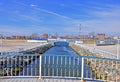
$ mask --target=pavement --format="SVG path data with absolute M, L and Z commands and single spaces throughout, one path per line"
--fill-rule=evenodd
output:
M 0 82 L 103 82 L 105 81 L 101 81 L 93 80 L 95 81 L 92 80 L 82 81 L 79 79 L 51 79 L 49 78 L 45 79 L 31 78 L 25 78 L 21 77 L 23 78 L 0 78 Z

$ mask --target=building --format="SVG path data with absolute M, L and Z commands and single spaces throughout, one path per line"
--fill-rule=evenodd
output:
M 12 36 L 12 39 L 26 39 L 26 36 Z
M 48 34 L 43 34 L 42 33 L 41 38 L 48 38 Z
M 84 40 L 90 40 L 91 38 L 91 40 L 95 39 L 94 36 L 90 35 L 81 35 L 80 34 L 79 39 Z
M 99 40 L 105 40 L 105 34 L 97 34 L 98 41 Z

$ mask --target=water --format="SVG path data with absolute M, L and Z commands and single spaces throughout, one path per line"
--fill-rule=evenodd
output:
M 81 77 L 81 62 L 82 58 L 78 55 L 68 46 L 55 46 L 49 50 L 45 53 L 43 54 L 42 61 L 42 67 L 43 71 L 42 72 L 42 76 L 56 76 L 71 77 Z M 85 63 L 84 70 L 88 70 L 83 72 L 85 72 L 85 73 L 84 77 L 91 78 L 93 77 L 91 73 L 91 71 L 88 65 L 86 64 Z
M 53 47 L 44 53 L 43 56 L 71 56 L 78 57 L 78 55 L 68 46 L 55 46 Z
M 42 55 L 42 68 L 41 75 L 44 76 L 55 76 L 70 77 L 81 77 L 81 66 L 82 66 L 81 64 L 82 58 L 78 55 L 68 46 L 55 46 L 53 47 L 47 51 Z M 23 71 L 21 71 L 19 75 L 22 76 L 20 75 L 29 76 L 39 76 L 40 74 L 39 68 L 40 66 L 39 67 L 40 63 L 39 65 L 40 60 L 38 57 L 36 60 L 32 62 L 28 65 L 24 67 Z M 95 77 L 94 76 L 91 71 L 89 67 L 86 63 L 85 61 L 84 66 L 84 77 L 89 78 Z

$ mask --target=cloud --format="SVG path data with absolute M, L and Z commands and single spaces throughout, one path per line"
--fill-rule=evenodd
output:
M 64 19 L 73 20 L 72 18 L 59 14 L 45 9 L 39 8 L 35 8 L 38 10 L 42 12 L 43 12 L 56 16 Z
M 89 2 L 87 3 L 88 5 L 81 3 L 73 4 L 71 5 L 75 7 L 72 8 L 75 8 L 76 7 L 81 9 L 85 11 L 90 11 L 94 10 L 92 11 L 97 10 L 95 11 L 106 9 L 108 10 L 110 6 L 106 4 L 95 3 L 93 2 Z
M 74 20 L 72 18 L 59 14 L 49 10 L 41 8 L 34 4 L 30 4 L 31 8 L 32 7 L 35 9 L 33 10 L 38 10 L 38 11 L 46 13 L 52 15 L 65 19 L 70 20 Z M 30 6 L 23 3 L 19 2 L 15 2 L 18 4 L 22 5 L 26 7 L 28 7 Z M 65 6 L 63 3 L 62 6 L 64 5 Z
M 105 6 L 99 4 L 95 5 L 94 5 L 78 4 L 77 7 L 74 5 L 65 4 L 61 4 L 59 5 L 63 7 L 67 5 L 67 9 L 70 10 L 71 10 L 71 8 L 76 11 L 69 11 L 70 13 L 66 13 L 67 11 L 65 11 L 65 13 L 66 15 L 57 13 L 57 11 L 52 11 L 48 9 L 41 8 L 41 7 L 32 3 L 31 4 L 27 4 L 19 2 L 16 2 L 18 6 L 27 9 L 28 12 L 23 13 L 25 12 L 21 11 L 23 12 L 19 11 L 21 10 L 14 12 L 5 11 L 7 12 L 13 16 L 13 18 L 11 18 L 11 20 L 20 22 L 21 25 L 19 26 L 12 26 L 19 29 L 13 29 L 10 25 L 9 28 L 4 29 L 0 29 L 1 32 L 5 32 L 16 33 L 17 35 L 18 30 L 22 31 L 21 32 L 26 34 L 27 32 L 29 35 L 30 31 L 31 33 L 34 32 L 32 31 L 41 33 L 46 32 L 46 33 L 57 32 L 67 34 L 78 34 L 79 32 L 79 25 L 81 22 L 82 26 L 82 33 L 86 33 L 93 32 L 93 31 L 99 33 L 103 32 L 106 33 L 120 33 L 119 31 L 120 29 L 120 17 L 119 12 L 120 14 L 120 9 L 119 5 L 112 5 L 108 4 Z M 21 24 L 24 22 L 24 25 L 25 24 L 30 24 L 26 27 L 23 27 L 25 26 Z M 6 30 L 10 28 L 12 28 L 9 32 L 9 30 Z M 4 28 L 5 26 L 4 27 L 0 27 L 0 28 Z M 57 29 L 57 30 L 55 29 L 56 27 Z M 69 15 L 68 17 L 67 14 Z M 75 18 L 77 19 L 72 19 Z M 82 14 L 81 12 L 82 10 Z M 23 22 L 21 22 L 22 20 Z M 27 21 L 25 22 L 23 21 Z M 33 27 L 32 25 L 33 23 Z M 44 18 L 41 18 L 42 17 Z M 28 22 L 29 21 L 31 22 Z M 24 28 L 26 29 L 23 29 Z M 16 31 L 13 31 L 14 30 Z
M 26 20 L 34 22 L 32 23 L 38 22 L 36 23 L 40 22 L 39 23 L 44 21 L 39 17 L 35 17 L 30 15 L 26 15 L 18 14 L 19 18 L 23 20 Z
M 43 17 L 38 16 L 32 12 L 33 10 L 31 9 L 28 14 L 28 12 L 26 13 L 22 12 L 19 10 L 10 10 L 12 11 L 1 10 L 2 12 L 7 13 L 9 17 L 8 18 L 7 20 L 10 20 L 16 22 L 25 21 L 34 23 L 38 23 L 43 22 L 43 18 L 42 20 Z
M 82 25 L 82 29 L 85 31 L 91 31 L 92 32 L 93 31 L 99 33 L 108 33 L 108 34 L 112 33 L 116 33 L 120 35 L 120 14 L 119 16 L 120 11 L 120 7 L 118 6 L 112 6 L 114 5 L 111 6 L 110 4 L 109 8 L 111 9 L 104 9 L 99 11 L 98 9 L 98 11 L 94 10 L 90 11 L 85 11 L 89 13 L 89 16 L 90 14 L 92 18 L 93 16 L 93 18 L 85 20 L 81 21 L 83 20 L 75 21 L 77 25 L 78 24 L 81 23 Z
M 119 12 L 120 14 L 120 9 L 113 9 L 110 11 L 100 11 L 102 12 L 97 11 L 93 13 L 95 16 L 100 17 L 105 19 L 106 18 L 111 19 L 112 18 L 117 19 L 118 18 L 119 20 L 120 17 Z
M 38 5 L 32 4 L 29 5 L 32 7 L 36 7 Z

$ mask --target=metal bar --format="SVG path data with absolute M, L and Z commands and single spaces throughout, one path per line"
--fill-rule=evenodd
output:
M 14 73 L 15 77 L 17 75 L 16 72 L 16 67 L 17 59 L 18 58 L 14 57 L 14 68 L 15 66 L 14 71 L 15 69 Z
M 68 71 L 66 69 L 67 65 L 66 67 L 67 63 L 67 57 L 65 57 L 65 75 L 63 76 L 67 76 L 66 72 Z
M 53 66 L 54 66 L 54 55 L 53 57 Z M 55 71 L 54 67 L 53 68 L 53 77 L 54 75 L 54 69 Z
M 75 66 L 75 57 L 73 57 L 73 67 Z M 75 68 L 73 68 L 73 74 L 73 78 L 75 75 Z
M 92 79 L 93 76 L 93 72 L 90 74 Z M 91 68 L 90 68 L 92 72 L 93 70 L 92 66 Z M 90 62 L 92 62 L 92 59 L 90 59 Z M 94 78 L 95 78 L 95 77 L 94 76 Z
M 1 56 L 1 62 L 2 60 L 1 65 L 2 69 L 3 68 L 1 72 L 2 72 L 2 75 L 0 76 L 4 76 L 3 72 L 4 74 L 4 69 L 3 71 L 4 67 L 3 64 L 4 66 L 3 56 Z
M 26 61 L 27 59 L 26 63 L 26 67 L 25 72 L 26 72 L 26 76 L 28 76 L 28 70 L 29 58 L 27 54 L 26 56 Z
M 9 57 L 7 57 L 7 76 L 9 76 Z
M 48 64 L 50 64 L 50 57 L 50 55 L 48 60 L 49 62 Z
M 18 58 L 19 64 L 18 65 L 19 73 L 18 71 L 20 77 L 20 68 L 21 58 L 20 57 L 22 56 L 18 56 L 19 60 Z
M 34 76 L 36 76 L 36 61 L 37 59 L 35 54 L 34 56 L 35 60 L 34 61 Z
M 116 64 L 116 82 L 118 82 L 118 81 L 117 78 L 118 80 L 117 71 L 118 67 L 117 64 L 117 60 L 115 66 Z
M 99 79 L 101 79 L 101 72 L 99 72 Z M 99 64 L 101 64 L 99 59 Z M 100 68 L 100 65 L 99 65 L 99 68 Z M 99 70 L 100 70 L 100 69 Z
M 39 60 L 40 58 L 39 63 L 39 70 L 40 68 L 39 73 L 39 78 L 43 77 L 42 76 L 42 56 L 40 54 L 40 56 Z
M 82 63 L 81 74 L 81 81 L 85 80 L 84 79 L 84 58 L 82 56 Z
M 21 63 L 22 69 L 22 75 L 23 77 L 23 73 L 24 65 L 23 56 L 21 57 L 22 65 Z
M 104 76 L 103 74 L 104 77 L 104 81 L 105 79 L 105 67 L 104 70 Z M 103 59 L 103 64 L 104 66 L 105 62 Z
M 70 76 L 71 72 L 70 74 L 71 67 L 70 69 L 71 62 L 70 59 L 71 61 L 71 57 L 69 57 L 69 70 L 68 68 L 69 72 L 69 78 L 71 75 Z
M 86 76 L 88 79 L 88 70 L 86 70 Z M 88 66 L 88 58 L 86 58 L 86 63 Z
M 35 76 L 37 76 L 37 67 L 38 61 L 37 63 L 38 58 L 36 54 L 35 56 L 36 60 L 35 61 Z
M 58 65 L 58 55 L 56 59 L 57 61 L 57 67 Z M 56 71 L 58 77 L 58 66 L 57 68 L 57 73 Z
M 49 60 L 48 65 L 48 76 L 50 76 L 50 56 L 47 57 L 49 57 L 48 62 Z
M 96 59 L 93 60 L 95 60 L 95 64 L 94 71 L 96 71 L 97 71 L 96 67 L 99 66 L 99 60 L 98 58 L 98 63 Z M 95 78 L 97 78 L 97 73 L 95 72 Z
M 44 56 L 45 62 L 46 65 L 46 56 Z
M 77 78 L 79 75 L 79 69 L 77 67 Z M 77 66 L 79 67 L 79 58 L 78 56 Z
M 60 70 L 61 74 L 60 74 L 62 77 L 62 55 L 61 58 L 61 65 Z
M 11 66 L 13 65 L 12 62 L 12 57 L 10 55 L 10 62 L 11 70 L 10 68 L 11 72 L 11 77 L 13 75 L 12 72 L 13 67 Z
M 24 55 L 22 61 L 23 59 L 23 76 L 25 76 L 25 72 L 24 74 L 25 70 L 24 71 L 25 63 L 25 59 L 24 61 L 25 56 Z
M 32 67 L 33 64 L 32 62 L 31 69 L 31 77 L 33 74 L 32 69 L 33 71 L 33 65 Z M 33 56 L 31 56 L 31 61 L 33 61 Z
M 113 64 L 114 64 L 112 60 L 112 75 L 113 73 Z M 112 78 L 113 80 L 113 77 Z

